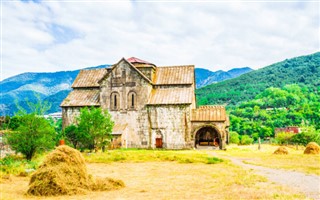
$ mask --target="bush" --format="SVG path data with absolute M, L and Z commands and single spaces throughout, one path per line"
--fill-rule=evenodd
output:
M 240 144 L 243 145 L 249 145 L 253 143 L 253 139 L 251 138 L 247 135 L 243 135 L 242 137 L 241 135 L 241 139 Z
M 240 140 L 239 138 L 239 134 L 237 132 L 233 131 L 231 131 L 230 134 L 230 141 L 228 142 L 235 144 L 239 144 Z
M 307 145 L 308 143 L 313 142 L 318 143 L 316 144 L 320 145 L 320 133 L 315 130 L 316 129 L 308 128 L 307 130 L 301 133 L 297 134 L 292 137 L 292 142 L 293 142 L 297 144 Z
M 275 138 L 277 144 L 281 145 L 290 143 L 292 141 L 292 137 L 296 134 L 292 133 L 281 132 L 277 134 Z

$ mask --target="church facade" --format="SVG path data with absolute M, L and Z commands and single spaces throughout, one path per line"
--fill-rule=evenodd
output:
M 224 149 L 225 145 L 228 141 L 228 135 L 229 119 L 223 106 L 202 106 L 196 109 L 195 84 L 195 70 L 193 65 L 160 67 L 146 61 L 133 57 L 128 59 L 123 58 L 117 63 L 108 68 L 103 69 L 81 70 L 75 80 L 72 86 L 73 89 L 61 104 L 62 110 L 63 127 L 76 123 L 76 119 L 80 113 L 80 109 L 84 107 L 100 107 L 109 111 L 115 123 L 113 131 L 113 143 L 121 147 L 182 149 L 203 146 L 210 146 Z

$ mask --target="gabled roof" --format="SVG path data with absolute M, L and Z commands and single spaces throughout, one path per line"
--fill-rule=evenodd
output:
M 188 87 L 184 88 L 163 88 L 153 89 L 151 93 L 151 95 L 147 104 L 150 105 L 163 105 L 182 104 L 191 104 L 193 99 L 193 95 L 194 95 L 192 88 Z
M 156 69 L 156 73 L 154 83 L 156 85 L 168 85 L 187 84 L 193 84 L 194 82 L 194 66 L 192 65 L 188 65 L 184 66 L 179 66 L 161 67 L 157 67 Z
M 131 57 L 125 60 L 127 60 L 127 61 L 133 64 L 134 63 L 148 64 L 155 65 L 151 63 L 150 62 L 146 61 L 143 60 L 135 57 Z
M 152 81 L 149 79 L 139 70 L 131 63 L 124 58 L 123 57 L 120 61 L 112 66 L 111 70 L 107 70 L 109 71 L 103 75 L 98 82 L 98 84 L 102 82 L 103 79 L 111 73 L 112 73 L 113 69 L 119 65 L 119 62 L 120 64 L 123 60 L 124 61 L 129 64 L 130 68 L 131 67 L 138 73 L 148 82 L 151 84 L 152 84 Z
M 200 108 L 192 110 L 192 114 L 191 121 L 203 121 L 207 122 L 214 121 L 226 121 L 227 119 L 225 108 L 224 106 L 201 106 Z
M 91 70 L 80 70 L 79 74 L 78 75 L 72 85 L 72 88 L 86 88 L 95 87 L 99 87 L 99 81 L 107 72 L 107 70 L 105 69 L 93 69 Z
M 99 100 L 100 98 L 100 94 L 99 89 L 76 89 L 72 91 L 71 91 L 68 96 L 64 99 L 60 106 L 62 107 L 66 107 L 93 106 L 100 106 Z

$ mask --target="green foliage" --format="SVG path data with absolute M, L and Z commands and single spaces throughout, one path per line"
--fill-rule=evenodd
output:
M 94 108 L 96 107 L 88 108 L 87 107 L 80 110 L 80 115 L 78 119 L 78 123 L 76 131 L 77 137 L 83 146 L 83 147 L 88 148 L 91 150 L 95 149 L 96 147 L 101 148 L 104 150 L 105 146 L 109 143 L 112 136 L 111 134 L 113 129 L 114 123 L 111 118 L 111 116 L 107 110 L 104 111 L 100 108 Z
M 208 154 L 206 152 L 189 150 L 180 151 L 180 150 L 160 150 L 132 149 L 115 149 L 117 150 L 108 151 L 103 153 L 95 154 L 83 154 L 87 162 L 101 163 L 124 162 L 153 162 L 170 161 L 170 162 L 174 161 L 180 163 L 197 163 L 214 164 L 223 162 L 225 160 L 214 157 L 208 157 Z
M 42 158 L 38 158 L 34 160 L 30 161 L 29 160 L 25 160 L 23 157 L 15 155 L 9 155 L 11 156 L 7 156 L 2 159 L 0 159 L 0 167 L 1 165 L 0 171 L 0 175 L 5 174 L 11 174 L 18 175 L 21 173 L 25 173 L 27 168 L 29 171 L 30 169 L 34 169 L 38 168 L 40 161 Z
M 47 120 L 42 117 L 35 115 L 37 114 L 31 113 L 33 114 L 25 114 L 19 117 L 20 123 L 18 127 L 15 131 L 6 134 L 6 139 L 11 148 L 17 152 L 21 153 L 25 156 L 27 160 L 31 160 L 35 153 L 40 152 L 44 150 L 48 150 L 54 147 L 55 142 L 54 141 L 56 135 L 54 129 Z
M 287 144 L 291 143 L 292 138 L 294 135 L 294 133 L 280 132 L 279 134 L 278 132 L 275 138 L 276 143 L 280 145 Z
M 39 96 L 36 96 L 39 102 L 35 103 L 26 102 L 32 112 L 29 115 L 26 110 L 17 104 L 20 109 L 16 116 L 12 119 L 16 119 L 16 123 L 12 127 L 14 131 L 10 132 L 5 135 L 6 142 L 10 145 L 12 149 L 23 154 L 27 160 L 31 160 L 33 156 L 37 153 L 42 151 L 51 149 L 54 147 L 56 134 L 54 127 L 50 125 L 49 121 L 44 118 L 43 115 L 50 107 L 49 102 L 42 102 Z
M 73 125 L 69 125 L 71 126 L 68 126 L 64 129 L 64 133 L 66 138 L 73 146 L 73 147 L 77 149 L 80 141 L 81 139 L 79 134 L 77 134 L 77 126 Z
M 242 135 L 241 137 L 240 144 L 243 145 L 249 145 L 253 143 L 253 139 L 251 138 L 247 135 Z
M 18 104 L 20 103 L 16 100 L 15 102 L 18 109 L 18 113 L 17 111 L 16 115 L 25 115 L 29 113 L 33 113 L 37 115 L 43 116 L 51 107 L 51 104 L 47 101 L 42 101 L 42 100 L 39 94 L 35 93 L 34 94 L 36 101 L 29 101 L 26 97 L 25 101 L 27 105 L 27 108 L 24 107 Z
M 219 158 L 215 157 L 209 157 L 207 163 L 208 164 L 215 164 L 223 162 L 223 160 Z
M 298 134 L 294 135 L 291 139 L 291 141 L 297 144 L 307 145 L 310 142 L 316 142 L 319 146 L 320 144 L 320 131 L 316 131 L 313 127 L 306 127 L 304 131 Z
M 230 143 L 237 144 L 241 143 L 240 142 L 239 135 L 237 132 L 233 131 L 231 131 L 230 134 Z
M 304 126 L 315 127 L 316 129 L 320 129 L 320 94 L 309 92 L 308 88 L 303 88 L 294 84 L 292 85 L 285 85 L 282 89 L 278 88 L 268 88 L 256 96 L 253 100 L 249 101 L 243 102 L 237 106 L 232 107 L 228 107 L 230 119 L 230 131 L 235 131 L 242 135 L 249 135 L 256 140 L 260 137 L 262 139 L 273 136 L 274 129 L 289 126 Z
M 286 85 L 291 84 L 297 84 L 302 88 L 306 87 L 306 92 L 310 92 L 314 93 L 319 91 L 320 81 L 320 52 L 317 53 L 285 60 L 271 65 L 258 70 L 247 73 L 233 79 L 209 85 L 205 87 L 196 90 L 198 105 L 209 104 L 215 105 L 218 104 L 227 104 L 230 106 L 238 105 L 243 102 L 252 100 L 257 95 L 266 89 L 272 87 L 281 88 Z M 290 101 L 300 101 L 294 98 L 289 100 L 281 98 L 281 96 L 286 94 L 274 92 L 278 99 L 272 102 L 272 107 L 281 107 Z M 290 93 L 294 93 L 297 91 L 290 91 Z

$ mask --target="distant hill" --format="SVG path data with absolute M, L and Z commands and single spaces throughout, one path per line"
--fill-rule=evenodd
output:
M 241 102 L 253 99 L 258 94 L 270 87 L 277 87 L 281 88 L 287 84 L 298 84 L 306 90 L 314 91 L 316 93 L 320 93 L 320 52 L 318 52 L 313 54 L 285 60 L 251 72 L 242 75 L 236 78 L 213 84 L 207 86 L 196 90 L 197 102 L 199 105 L 210 104 L 220 104 L 235 105 Z
M 70 92 L 72 83 L 79 72 L 79 70 L 72 71 L 63 71 L 48 73 L 25 73 L 14 76 L 6 79 L 0 82 L 1 93 L 0 110 L 0 115 L 13 115 L 17 110 L 15 101 L 18 101 L 19 105 L 23 107 L 27 107 L 26 103 L 26 99 L 31 102 L 35 101 L 35 94 L 40 96 L 44 100 L 48 100 L 52 105 L 50 112 L 56 112 L 60 110 L 59 106 L 62 101 L 67 95 Z M 101 66 L 90 67 L 85 69 L 98 68 L 104 68 L 110 65 L 99 65 Z
M 253 70 L 252 69 L 248 67 L 243 67 L 245 68 L 235 68 L 230 70 L 226 72 L 221 70 L 214 72 L 211 71 L 206 69 L 198 68 L 195 69 L 196 84 L 196 88 L 204 87 L 205 86 L 214 83 L 220 82 L 225 80 L 234 78 L 246 73 L 247 73 Z
M 12 115 L 17 112 L 16 102 L 17 100 L 19 105 L 27 109 L 27 105 L 26 100 L 33 102 L 35 101 L 35 94 L 40 96 L 44 100 L 50 102 L 52 106 L 48 113 L 57 112 L 61 110 L 60 105 L 63 99 L 67 96 L 71 89 L 71 86 L 79 71 L 80 70 L 64 71 L 48 73 L 24 73 L 11 77 L 0 82 L 0 86 L 2 95 L 0 105 L 0 115 Z M 246 70 L 252 70 L 249 68 L 245 68 L 233 69 L 227 72 L 222 71 L 212 72 L 205 69 L 198 68 L 195 70 L 196 78 L 196 83 L 200 82 L 201 86 L 215 82 L 231 78 L 240 74 L 245 73 Z M 111 65 L 99 65 L 101 66 L 90 67 L 84 69 L 103 68 L 108 67 Z

